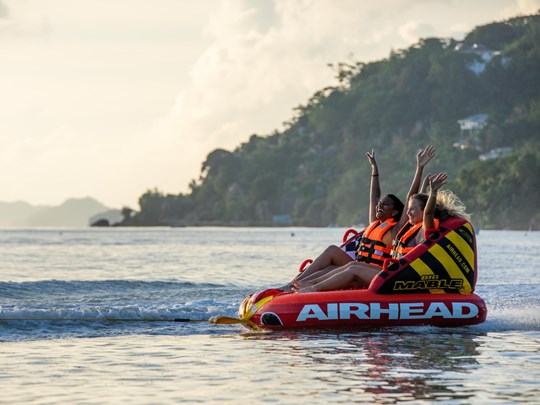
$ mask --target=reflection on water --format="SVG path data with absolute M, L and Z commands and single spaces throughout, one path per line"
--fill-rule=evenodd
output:
M 173 336 L 143 335 L 9 343 L 3 355 L 4 360 L 0 376 L 5 382 L 1 399 L 7 403 L 122 403 L 129 401 L 130 405 L 146 404 L 207 403 L 232 404 L 340 404 L 363 403 L 392 404 L 405 402 L 414 403 L 488 404 L 497 403 L 533 403 L 539 395 L 538 374 L 540 336 L 538 332 L 506 332 L 498 334 L 459 329 L 443 330 L 432 328 L 395 331 L 384 330 L 346 333 L 312 332 L 281 333 L 243 333 L 239 326 L 233 334 Z
M 245 335 L 246 339 L 266 341 L 280 341 L 280 357 L 285 350 L 293 353 L 293 366 L 304 370 L 311 369 L 313 373 L 311 385 L 314 393 L 319 391 L 319 387 L 334 387 L 333 394 L 338 395 L 355 393 L 365 399 L 379 403 L 392 403 L 410 400 L 465 401 L 475 396 L 475 388 L 468 384 L 469 377 L 479 365 L 476 358 L 479 354 L 477 339 L 482 335 L 463 333 L 443 333 L 436 331 L 407 331 L 400 332 L 371 332 L 330 335 L 318 333 L 287 333 L 259 335 L 255 334 Z M 275 352 L 275 345 L 262 347 L 263 352 Z

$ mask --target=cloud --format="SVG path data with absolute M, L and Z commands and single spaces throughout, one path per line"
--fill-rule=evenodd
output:
M 51 28 L 48 19 L 42 14 L 33 12 L 26 7 L 23 3 L 11 2 L 9 8 L 4 1 L 0 0 L 0 39 L 5 38 L 48 38 L 51 33 Z
M 215 148 L 234 149 L 255 133 L 262 135 L 271 133 L 292 117 L 294 107 L 305 103 L 314 92 L 326 86 L 335 84 L 334 73 L 326 64 L 347 61 L 350 55 L 356 60 L 367 62 L 387 57 L 392 49 L 404 48 L 427 36 L 448 36 L 466 32 L 474 26 L 527 11 L 540 1 L 477 0 L 428 1 L 388 0 L 383 3 L 348 0 L 203 0 L 192 1 L 161 0 L 159 8 L 148 0 L 118 0 L 107 2 L 59 0 L 47 3 L 40 0 L 10 1 L 0 0 L 0 48 L 5 60 L 0 66 L 0 107 L 5 114 L 0 123 L 0 171 L 17 175 L 0 179 L 1 198 L 26 199 L 32 202 L 59 203 L 61 198 L 91 195 L 110 205 L 133 204 L 146 189 L 156 187 L 168 193 L 187 192 L 190 180 L 198 177 L 203 160 Z
M 224 0 L 213 15 L 204 32 L 211 37 L 211 44 L 192 67 L 190 85 L 180 93 L 170 113 L 160 119 L 152 129 L 152 139 L 160 139 L 163 146 L 162 154 L 168 154 L 171 149 L 190 151 L 178 161 L 179 172 L 191 174 L 194 179 L 206 155 L 215 147 L 234 148 L 254 133 L 265 135 L 281 127 L 281 123 L 291 118 L 293 107 L 305 102 L 315 90 L 334 83 L 334 72 L 325 66 L 330 62 L 343 61 L 352 50 L 368 47 L 370 52 L 390 35 L 389 29 L 369 22 L 369 13 L 363 17 L 356 1 L 342 1 L 337 8 L 334 1 L 276 1 L 273 13 L 261 13 L 248 1 Z M 376 28 L 366 36 L 369 23 Z M 386 49 L 376 51 L 380 55 L 387 53 Z M 267 22 L 268 14 L 272 20 L 272 25 Z
M 516 8 L 515 13 L 513 10 L 510 12 L 517 14 L 523 14 L 525 15 L 535 13 L 539 11 L 540 9 L 540 0 L 517 0 Z
M 435 35 L 435 30 L 430 24 L 418 21 L 409 21 L 399 27 L 398 31 L 402 38 L 406 41 L 410 43 L 417 42 L 421 38 L 425 38 Z
M 4 3 L 4 2 L 0 0 L 0 19 L 7 19 L 9 16 L 9 11 L 7 7 Z
M 212 149 L 219 147 L 233 149 L 248 139 L 251 134 L 266 135 L 281 127 L 281 123 L 291 118 L 293 107 L 306 102 L 313 92 L 327 85 L 335 84 L 333 73 L 326 65 L 330 62 L 344 61 L 352 53 L 356 59 L 366 61 L 386 57 L 391 48 L 406 47 L 425 37 L 461 34 L 472 25 L 463 19 L 461 9 L 467 2 L 422 2 L 411 5 L 409 1 L 391 0 L 386 10 L 375 4 L 360 4 L 354 0 L 340 0 L 338 8 L 334 0 L 278 0 L 264 3 L 245 0 L 223 0 L 212 14 L 205 31 L 211 42 L 191 68 L 190 83 L 178 96 L 170 112 L 157 121 L 149 135 L 162 147 L 154 153 L 163 157 L 163 161 L 178 159 L 169 169 L 180 173 L 178 178 L 156 180 L 156 183 L 171 191 L 183 184 L 182 191 L 186 191 L 189 180 L 198 176 L 201 164 Z M 156 167 L 165 163 L 154 162 Z

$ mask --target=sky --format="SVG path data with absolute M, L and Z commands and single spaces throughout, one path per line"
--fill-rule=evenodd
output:
M 109 0 L 0 0 L 0 202 L 24 201 L 36 205 L 59 205 L 68 198 L 92 197 L 111 208 L 138 207 L 138 198 L 150 188 L 173 194 L 189 192 L 189 182 L 199 177 L 201 165 L 212 150 L 222 148 L 232 151 L 253 134 L 264 136 L 280 129 L 293 115 L 293 108 L 308 101 L 311 95 L 326 86 L 336 84 L 335 73 L 327 64 L 354 61 L 368 62 L 388 57 L 392 49 L 404 49 L 425 37 L 451 37 L 458 40 L 476 26 L 536 12 L 540 9 L 539 0 Z

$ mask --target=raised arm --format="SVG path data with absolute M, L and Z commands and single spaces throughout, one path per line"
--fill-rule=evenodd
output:
M 414 194 L 418 193 L 419 190 L 424 168 L 435 155 L 435 148 L 431 145 L 427 145 L 425 148 L 417 153 L 416 158 L 417 163 L 416 168 L 415 174 L 405 201 L 406 208 L 407 207 L 410 199 Z M 407 209 L 404 209 L 401 217 L 399 223 L 398 228 L 400 228 L 404 225 L 407 220 Z
M 424 179 L 420 188 L 419 193 L 426 193 L 429 185 L 429 181 L 431 176 L 431 173 L 428 173 L 424 178 Z
M 424 210 L 423 221 L 423 226 L 424 230 L 431 229 L 435 228 L 434 218 L 436 205 L 437 193 L 442 186 L 447 183 L 447 174 L 442 172 L 430 177 L 429 182 L 430 190 L 428 199 Z
M 424 149 L 418 152 L 416 156 L 417 165 L 416 166 L 416 171 L 410 188 L 407 197 L 407 202 L 411 196 L 419 192 L 419 190 L 424 168 L 431 160 L 435 155 L 435 148 L 431 145 L 427 145 Z
M 381 193 L 379 177 L 378 166 L 375 157 L 375 153 L 373 149 L 371 152 L 366 152 L 366 155 L 371 165 L 372 170 L 371 171 L 370 199 L 369 216 L 369 223 L 373 222 L 377 219 L 376 216 L 376 207 L 380 199 Z

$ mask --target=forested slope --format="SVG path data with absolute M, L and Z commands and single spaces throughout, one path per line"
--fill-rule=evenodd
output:
M 473 222 L 483 228 L 506 228 L 521 229 L 538 228 L 540 221 L 540 14 L 477 27 L 460 43 L 452 39 L 428 38 L 407 49 L 395 51 L 386 59 L 371 63 L 354 62 L 334 65 L 337 85 L 319 90 L 305 104 L 295 108 L 285 129 L 266 135 L 253 135 L 231 152 L 220 149 L 211 152 L 203 163 L 200 178 L 191 182 L 189 194 L 165 195 L 158 190 L 149 190 L 140 197 L 138 210 L 124 208 L 124 225 L 223 225 L 260 226 L 277 225 L 323 226 L 333 224 L 345 226 L 367 222 L 370 165 L 365 156 L 366 151 L 375 149 L 378 158 L 383 192 L 405 196 L 413 174 L 417 150 L 430 142 L 437 147 L 437 154 L 428 171 L 447 171 L 450 177 L 448 187 L 457 192 L 473 215 Z M 458 121 L 480 116 L 476 129 L 461 129 Z

